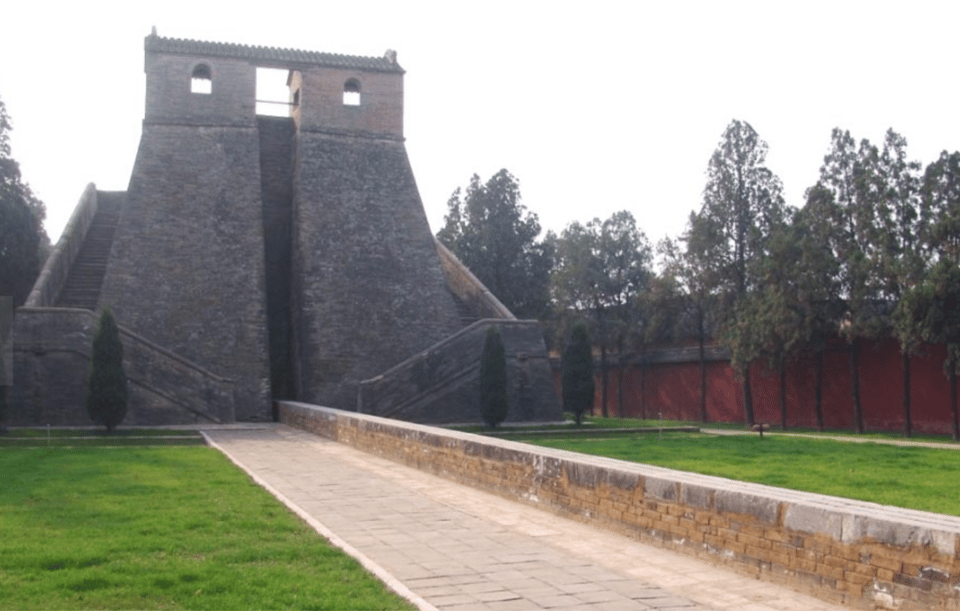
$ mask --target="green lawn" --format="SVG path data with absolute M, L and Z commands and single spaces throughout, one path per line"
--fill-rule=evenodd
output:
M 364 571 L 356 562 L 335 549 L 213 449 L 196 447 L 157 448 L 53 448 L 0 448 L 0 609 L 403 609 L 413 608 Z
M 654 434 L 625 434 L 592 438 L 588 436 L 521 438 L 526 442 L 578 452 L 782 487 L 960 516 L 960 451 L 848 443 L 829 440 L 779 436 L 711 436 L 698 434 L 666 433 L 661 436 Z

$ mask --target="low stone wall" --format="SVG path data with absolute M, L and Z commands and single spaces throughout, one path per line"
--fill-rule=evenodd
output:
M 495 326 L 500 333 L 506 354 L 509 409 L 507 421 L 558 421 L 562 414 L 540 325 L 537 321 L 519 321 L 515 319 L 485 319 L 477 322 L 373 378 L 362 381 L 358 388 L 357 411 L 415 422 L 446 423 L 481 422 L 479 403 L 479 379 L 480 359 L 488 327 Z
M 710 559 L 767 580 L 784 583 L 817 596 L 859 608 L 960 610 L 960 518 L 775 488 L 579 454 L 291 402 L 282 402 L 279 407 L 281 422 L 351 446 L 485 491 L 596 524 L 649 542 Z
M 88 183 L 59 240 L 54 246 L 25 303 L 26 307 L 48 307 L 53 305 L 70 272 L 72 266 L 82 246 L 89 228 L 98 210 L 97 190 L 94 183 Z
M 13 377 L 10 391 L 10 425 L 53 425 L 62 426 L 91 425 L 85 408 L 85 386 L 89 365 L 92 341 L 99 317 L 89 310 L 62 308 L 23 308 L 17 310 L 13 327 Z M 201 422 L 234 422 L 233 382 L 204 370 L 184 359 L 121 327 L 121 339 L 124 349 L 124 367 L 128 380 L 129 402 L 124 425 L 191 424 Z

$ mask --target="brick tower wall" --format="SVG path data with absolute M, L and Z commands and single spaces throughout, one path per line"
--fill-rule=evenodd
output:
M 304 401 L 354 410 L 358 382 L 376 375 L 457 331 L 461 327 L 455 303 L 448 290 L 402 140 L 364 137 L 301 130 L 298 135 L 294 187 L 293 299 L 295 353 L 298 359 L 298 397 Z
M 147 95 L 143 134 L 128 190 L 128 201 L 120 217 L 99 303 L 111 306 L 120 324 L 214 373 L 235 380 L 235 411 L 237 420 L 267 420 L 271 418 L 260 170 L 259 137 L 253 112 L 255 66 L 232 59 L 146 53 Z M 213 87 L 210 94 L 190 93 L 190 76 L 201 61 L 211 70 Z

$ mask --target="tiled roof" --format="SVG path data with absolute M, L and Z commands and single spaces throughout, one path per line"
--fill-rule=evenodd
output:
M 396 53 L 389 51 L 382 57 L 373 57 L 353 56 L 302 50 L 243 45 L 239 44 L 211 42 L 161 37 L 153 33 L 145 38 L 145 51 L 223 57 L 258 61 L 281 67 L 293 67 L 306 64 L 387 72 L 404 72 L 396 61 Z

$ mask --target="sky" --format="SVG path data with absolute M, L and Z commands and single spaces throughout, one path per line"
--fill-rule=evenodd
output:
M 525 207 L 538 216 L 543 228 L 559 232 L 570 223 L 629 210 L 652 242 L 682 234 L 691 212 L 700 210 L 707 163 L 727 125 L 735 119 L 749 122 L 769 145 L 768 167 L 782 179 L 787 204 L 802 206 L 804 191 L 815 183 L 835 126 L 880 145 L 888 127 L 907 137 L 909 156 L 927 165 L 943 150 L 960 150 L 960 75 L 957 68 L 956 26 L 960 21 L 960 3 L 955 0 L 806 2 L 542 0 L 305 2 L 258 3 L 167 0 L 129 2 L 11 0 L 0 14 L 0 95 L 14 124 L 11 146 L 26 181 L 47 206 L 47 232 L 55 242 L 87 183 L 104 190 L 126 190 L 139 141 L 144 105 L 143 39 L 155 25 L 159 36 L 374 56 L 394 48 L 405 71 L 405 143 L 432 231 L 441 228 L 451 193 L 475 173 L 485 180 L 504 167 L 518 178 Z

